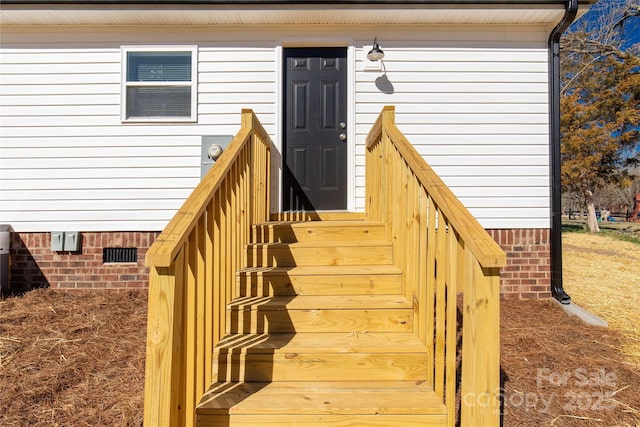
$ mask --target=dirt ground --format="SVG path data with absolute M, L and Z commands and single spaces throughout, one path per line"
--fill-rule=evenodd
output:
M 0 301 L 0 426 L 140 426 L 142 422 L 146 320 L 146 296 L 145 292 L 87 291 L 69 293 L 39 289 L 25 295 Z M 570 317 L 553 301 L 529 301 L 505 300 L 501 307 L 501 366 L 503 373 L 503 426 L 640 426 L 640 368 L 628 362 L 620 350 L 624 337 L 615 330 L 588 326 L 576 318 Z

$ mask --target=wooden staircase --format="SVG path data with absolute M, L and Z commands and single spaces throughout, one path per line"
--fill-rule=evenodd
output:
M 506 255 L 395 126 L 394 108 L 385 106 L 366 138 L 365 211 L 360 213 L 275 212 L 271 205 L 271 139 L 251 110 L 242 111 L 241 127 L 220 158 L 186 200 L 145 255 L 149 275 L 144 424 L 150 426 L 294 425 L 299 426 L 453 425 L 493 427 L 499 426 L 499 310 L 500 268 L 506 266 Z M 459 294 L 463 294 L 462 309 L 458 312 Z
M 385 226 L 379 223 L 360 221 L 310 221 L 306 222 L 272 222 L 253 226 L 251 243 L 247 246 L 246 267 L 238 271 L 234 298 L 227 306 L 226 336 L 215 346 L 213 353 L 213 383 L 196 408 L 196 424 L 202 426 L 242 425 L 315 426 L 445 425 L 447 411 L 442 399 L 435 394 L 429 378 L 433 378 L 433 356 L 415 334 L 416 321 L 413 304 L 403 294 L 403 273 L 394 265 L 392 243 L 385 240 Z

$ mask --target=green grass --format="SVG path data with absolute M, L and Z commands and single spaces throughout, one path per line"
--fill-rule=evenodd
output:
M 601 229 L 601 232 L 603 235 L 610 236 L 618 240 L 628 242 L 640 246 L 640 233 L 636 232 L 632 234 L 628 232 L 624 232 L 616 230 L 605 229 Z
M 625 222 L 600 222 L 599 224 L 602 235 L 611 237 L 621 241 L 629 242 L 640 246 L 640 224 L 629 223 Z M 562 227 L 562 233 L 588 233 L 586 221 L 576 220 L 563 220 Z
M 586 224 L 581 223 L 578 221 L 572 221 L 570 222 L 563 222 L 562 225 L 562 233 L 586 233 L 587 231 Z

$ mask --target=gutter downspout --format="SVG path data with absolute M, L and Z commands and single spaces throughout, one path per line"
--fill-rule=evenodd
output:
M 551 295 L 562 304 L 567 304 L 571 303 L 571 298 L 565 291 L 563 287 L 562 256 L 562 233 L 561 198 L 562 194 L 561 179 L 560 108 L 560 40 L 562 34 L 575 19 L 578 9 L 578 0 L 567 0 L 565 14 L 562 19 L 551 32 L 548 42 L 549 60 L 549 96 L 550 106 L 549 113 L 550 135 L 550 150 L 551 160 L 550 165 L 551 187 Z

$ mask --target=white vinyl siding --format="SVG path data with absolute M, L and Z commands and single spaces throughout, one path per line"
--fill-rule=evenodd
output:
M 275 67 L 274 42 L 258 42 L 245 46 L 199 46 L 200 105 L 197 123 L 121 123 L 121 46 L 136 38 L 115 33 L 107 35 L 112 41 L 101 42 L 99 47 L 88 48 L 81 42 L 76 46 L 67 39 L 82 39 L 82 36 L 65 35 L 62 49 L 59 43 L 40 42 L 35 49 L 27 39 L 23 48 L 19 42 L 2 48 L 0 122 L 0 223 L 12 224 L 17 231 L 79 230 L 84 231 L 160 231 L 200 180 L 201 136 L 206 135 L 233 135 L 239 130 L 241 109 L 249 106 L 255 110 L 267 128 L 273 130 L 275 107 Z M 236 71 L 251 68 L 251 85 L 245 85 Z M 263 59 L 246 65 L 250 57 Z
M 399 28 L 310 28 L 293 26 L 289 27 L 163 28 L 142 30 L 138 28 L 61 29 L 3 32 L 0 97 L 0 223 L 9 223 L 18 231 L 78 230 L 82 231 L 161 230 L 200 179 L 201 136 L 234 134 L 239 130 L 241 108 L 252 108 L 273 138 L 277 157 L 280 148 L 279 133 L 280 107 L 278 39 L 321 40 L 325 34 L 355 48 L 355 62 L 350 65 L 353 77 L 350 135 L 355 166 L 354 203 L 357 210 L 364 210 L 364 138 L 383 105 L 396 105 L 397 125 L 486 228 L 549 227 L 549 195 L 546 27 L 485 29 Z M 178 123 L 122 123 L 121 111 L 122 61 L 121 45 L 197 47 L 197 122 Z M 382 71 L 363 71 L 364 46 L 371 43 L 374 30 L 385 53 L 386 77 L 391 88 L 380 91 Z
M 544 42 L 505 43 L 469 41 L 465 47 L 463 43 L 439 43 L 439 47 L 431 47 L 426 43 L 404 42 L 395 38 L 387 39 L 378 38 L 385 53 L 386 82 L 380 82 L 382 72 L 362 71 L 357 73 L 356 110 L 358 119 L 357 138 L 364 138 L 380 110 L 380 91 L 376 85 L 386 88 L 384 104 L 396 106 L 396 124 L 421 154 L 486 228 L 549 227 L 549 173 L 547 52 Z M 357 191 L 357 208 L 364 208 L 364 180 L 360 179 Z M 356 162 L 358 175 L 364 175 L 364 147 L 360 147 Z M 366 53 L 363 49 L 358 56 L 357 70 L 363 70 Z

